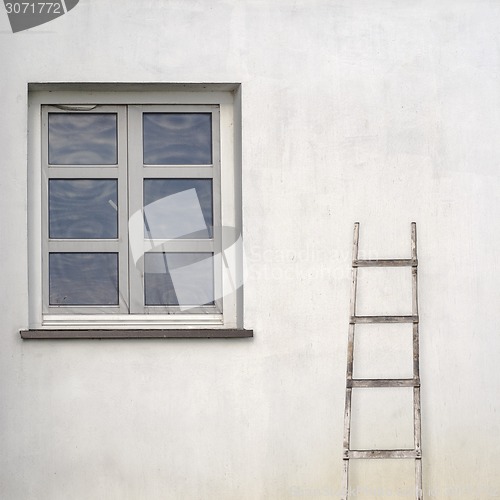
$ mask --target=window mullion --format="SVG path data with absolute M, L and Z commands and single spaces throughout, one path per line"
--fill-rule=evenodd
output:
M 143 233 L 144 229 L 142 204 L 143 196 L 143 157 L 142 134 L 142 107 L 131 105 L 128 109 L 128 180 L 129 253 L 128 266 L 129 270 L 130 314 L 144 314 L 143 285 L 144 263 Z

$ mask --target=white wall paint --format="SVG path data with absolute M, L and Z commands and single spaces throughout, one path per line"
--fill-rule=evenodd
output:
M 409 222 L 417 220 L 419 237 L 424 479 L 428 499 L 500 499 L 500 460 L 498 295 L 498 172 L 500 116 L 499 3 L 493 0 L 421 1 L 232 0 L 108 1 L 83 0 L 70 13 L 50 23 L 13 36 L 5 12 L 0 13 L 1 102 L 0 255 L 2 284 L 0 354 L 0 493 L 5 499 L 268 499 L 339 498 L 352 223 L 361 221 L 361 256 L 408 256 Z M 27 82 L 242 82 L 244 234 L 250 273 L 245 290 L 245 326 L 256 330 L 253 340 L 22 342 L 17 330 L 27 326 L 27 235 L 26 230 Z M 365 489 L 378 485 L 377 464 L 361 464 L 355 478 Z M 411 472 L 404 477 L 396 469 L 384 486 L 389 491 L 413 485 Z M 386 498 L 361 492 L 356 498 Z M 391 416 L 403 422 L 404 411 Z M 374 438 L 383 431 L 372 427 Z

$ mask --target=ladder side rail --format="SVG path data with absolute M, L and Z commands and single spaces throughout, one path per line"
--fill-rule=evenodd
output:
M 353 373 L 354 343 L 355 325 L 350 322 L 349 327 L 347 357 L 346 388 L 345 401 L 344 426 L 343 459 L 343 469 L 342 500 L 348 500 L 349 492 L 349 453 L 350 443 L 351 421 L 352 387 L 350 387 L 350 381 L 352 381 Z M 355 316 L 356 312 L 356 302 L 357 288 L 358 270 L 354 263 L 358 259 L 359 239 L 359 223 L 354 223 L 353 237 L 352 260 L 351 294 L 350 299 L 350 317 Z
M 416 500 L 423 500 L 422 477 L 421 444 L 421 413 L 420 386 L 416 386 L 413 391 L 414 413 L 413 419 L 414 421 L 414 445 L 416 454 L 415 463 L 415 496 Z M 413 374 L 415 379 L 420 379 L 419 358 L 419 322 L 417 321 L 413 326 Z M 418 318 L 419 314 L 418 301 L 418 266 L 412 267 L 412 315 Z M 417 257 L 417 241 L 416 222 L 411 222 L 411 257 L 414 262 L 418 262 Z

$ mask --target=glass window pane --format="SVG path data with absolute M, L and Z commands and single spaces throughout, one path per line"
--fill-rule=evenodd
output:
M 199 238 L 211 238 L 213 231 L 212 179 L 144 179 L 144 208 L 145 238 L 154 239 Z
M 189 306 L 214 305 L 213 253 L 146 253 L 145 258 L 145 268 L 144 279 L 145 305 L 170 305 Z
M 118 253 L 49 253 L 49 305 L 118 305 Z
M 48 156 L 50 165 L 117 165 L 117 113 L 49 113 L 48 118 L 49 138 L 48 136 L 49 146 Z
M 211 113 L 143 113 L 144 152 L 144 163 L 148 165 L 212 165 L 212 140 Z
M 118 237 L 118 215 L 117 180 L 111 179 L 102 180 L 88 179 L 50 179 L 49 184 L 49 238 L 55 238 L 106 239 Z

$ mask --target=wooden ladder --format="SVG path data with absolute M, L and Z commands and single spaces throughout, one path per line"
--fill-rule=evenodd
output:
M 349 500 L 349 464 L 351 459 L 415 459 L 415 499 L 423 500 L 422 481 L 421 437 L 420 381 L 419 372 L 419 317 L 418 312 L 417 251 L 416 222 L 411 222 L 411 259 L 390 259 L 362 260 L 358 259 L 359 223 L 355 223 L 354 230 L 352 260 L 352 279 L 350 305 L 350 322 L 349 326 L 346 383 L 344 424 L 343 461 L 343 479 L 342 500 Z M 374 449 L 364 450 L 354 450 L 350 448 L 352 388 L 374 388 L 376 387 L 413 387 L 413 412 L 414 448 L 407 449 L 378 450 Z M 361 323 L 413 323 L 413 377 L 408 379 L 353 379 L 354 344 L 355 326 Z M 412 267 L 412 314 L 408 316 L 357 316 L 356 311 L 356 303 L 358 272 L 358 267 Z

